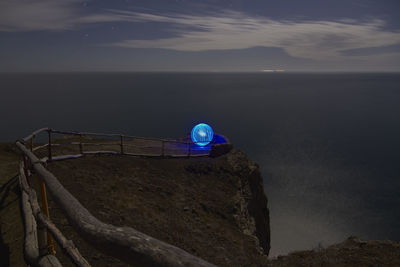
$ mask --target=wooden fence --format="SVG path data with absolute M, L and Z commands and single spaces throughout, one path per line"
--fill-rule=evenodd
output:
M 135 266 L 215 266 L 179 248 L 156 239 L 129 227 L 119 227 L 101 222 L 80 204 L 78 200 L 65 189 L 54 175 L 45 168 L 46 164 L 52 161 L 78 158 L 88 154 L 111 154 L 166 157 L 185 157 L 208 156 L 211 148 L 200 148 L 193 143 L 186 140 L 174 140 L 139 137 L 111 134 L 104 134 L 58 131 L 47 128 L 43 128 L 16 142 L 17 147 L 22 151 L 23 157 L 19 171 L 19 181 L 22 194 L 21 198 L 25 229 L 24 253 L 26 262 L 32 266 L 62 266 L 54 255 L 54 249 L 52 243 L 53 237 L 75 265 L 80 266 L 91 266 L 82 256 L 71 240 L 67 240 L 52 222 L 48 212 L 46 191 L 50 193 L 55 202 L 60 206 L 69 222 L 78 233 L 91 245 L 104 253 L 115 257 Z M 38 176 L 42 208 L 39 206 L 35 191 L 30 184 L 32 171 Z M 47 133 L 47 143 L 35 146 L 34 138 L 42 133 Z M 63 147 L 61 155 L 56 154 L 54 150 L 59 147 Z M 101 150 L 90 150 L 89 147 L 102 147 L 107 149 Z M 40 158 L 35 154 L 42 154 L 46 152 L 47 156 Z M 55 134 L 64 136 L 58 139 L 53 138 Z M 76 149 L 79 153 L 68 153 Z

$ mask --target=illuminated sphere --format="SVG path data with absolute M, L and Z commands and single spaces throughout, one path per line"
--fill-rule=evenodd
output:
M 194 143 L 200 146 L 205 146 L 209 144 L 213 139 L 214 134 L 212 129 L 209 125 L 204 123 L 200 123 L 193 127 L 192 131 L 191 132 L 191 138 Z

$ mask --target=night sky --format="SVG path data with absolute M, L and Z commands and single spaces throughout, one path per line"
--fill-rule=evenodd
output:
M 289 71 L 400 71 L 400 0 L 340 0 L 328 1 L 313 0 L 309 1 L 289 0 L 272 1 L 266 0 L 99 0 L 88 1 L 67 0 L 0 0 L 0 72 L 104 71 L 256 71 L 278 69 Z

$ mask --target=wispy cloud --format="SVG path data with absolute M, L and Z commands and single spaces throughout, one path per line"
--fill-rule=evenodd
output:
M 182 51 L 194 51 L 243 49 L 260 46 L 282 48 L 290 55 L 296 57 L 320 60 L 336 60 L 349 56 L 341 51 L 373 47 L 377 48 L 400 44 L 400 32 L 385 30 L 385 21 L 374 19 L 367 21 L 346 20 L 330 21 L 301 21 L 273 20 L 268 18 L 250 16 L 244 13 L 229 11 L 224 11 L 211 15 L 157 14 L 110 9 L 101 11 L 97 13 L 82 13 L 81 2 L 77 0 L 38 0 L 34 1 L 22 0 L 1 0 L 0 5 L 0 31 L 61 31 L 79 28 L 79 25 L 112 22 L 130 22 L 135 23 L 158 22 L 165 24 L 171 33 L 171 37 L 151 40 L 124 40 L 104 45 L 131 48 L 158 48 Z
M 76 29 L 80 26 L 86 24 L 113 22 L 127 22 L 158 21 L 163 21 L 162 17 L 148 14 L 140 14 L 132 12 L 126 12 L 122 10 L 115 10 L 109 9 L 101 10 L 96 13 L 85 12 L 84 6 L 82 0 L 0 0 L 0 32 L 20 32 L 43 31 L 62 31 Z
M 20 32 L 43 31 L 62 31 L 75 29 L 84 24 L 101 23 L 108 22 L 137 21 L 133 15 L 127 15 L 122 11 L 118 12 L 111 10 L 104 10 L 98 13 L 91 13 L 85 12 L 82 0 L 0 0 L 0 32 Z
M 337 59 L 344 55 L 340 52 L 344 50 L 385 46 L 400 43 L 400 33 L 383 30 L 385 23 L 381 20 L 361 21 L 350 20 L 330 21 L 281 21 L 260 17 L 251 17 L 242 13 L 229 11 L 216 16 L 189 16 L 185 15 L 171 16 L 157 16 L 140 13 L 130 12 L 130 16 L 136 21 L 147 22 L 167 22 L 176 25 L 174 29 L 178 37 L 152 40 L 126 40 L 111 44 L 116 46 L 136 48 L 160 48 L 184 51 L 193 51 L 231 49 L 243 49 L 258 46 L 283 48 L 288 54 L 297 57 L 316 59 Z M 186 30 L 184 26 L 190 26 Z
M 78 9 L 80 0 L 38 0 L 34 1 L 24 0 L 2 0 L 0 3 L 0 31 L 43 31 L 50 30 L 50 31 L 71 29 L 76 24 L 75 21 L 79 14 Z

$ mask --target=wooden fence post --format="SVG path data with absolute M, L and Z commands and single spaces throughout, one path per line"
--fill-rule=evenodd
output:
M 34 136 L 35 138 L 34 134 L 30 140 L 30 150 L 33 151 L 34 145 Z
M 79 144 L 80 154 L 83 154 L 83 149 L 82 138 L 82 134 L 80 134 L 80 143 Z
M 47 130 L 48 132 L 48 161 L 51 161 L 52 159 L 52 149 L 51 145 L 52 147 L 51 133 L 51 129 Z
M 123 135 L 120 135 L 120 140 L 121 154 L 123 155 L 124 154 L 123 141 Z

